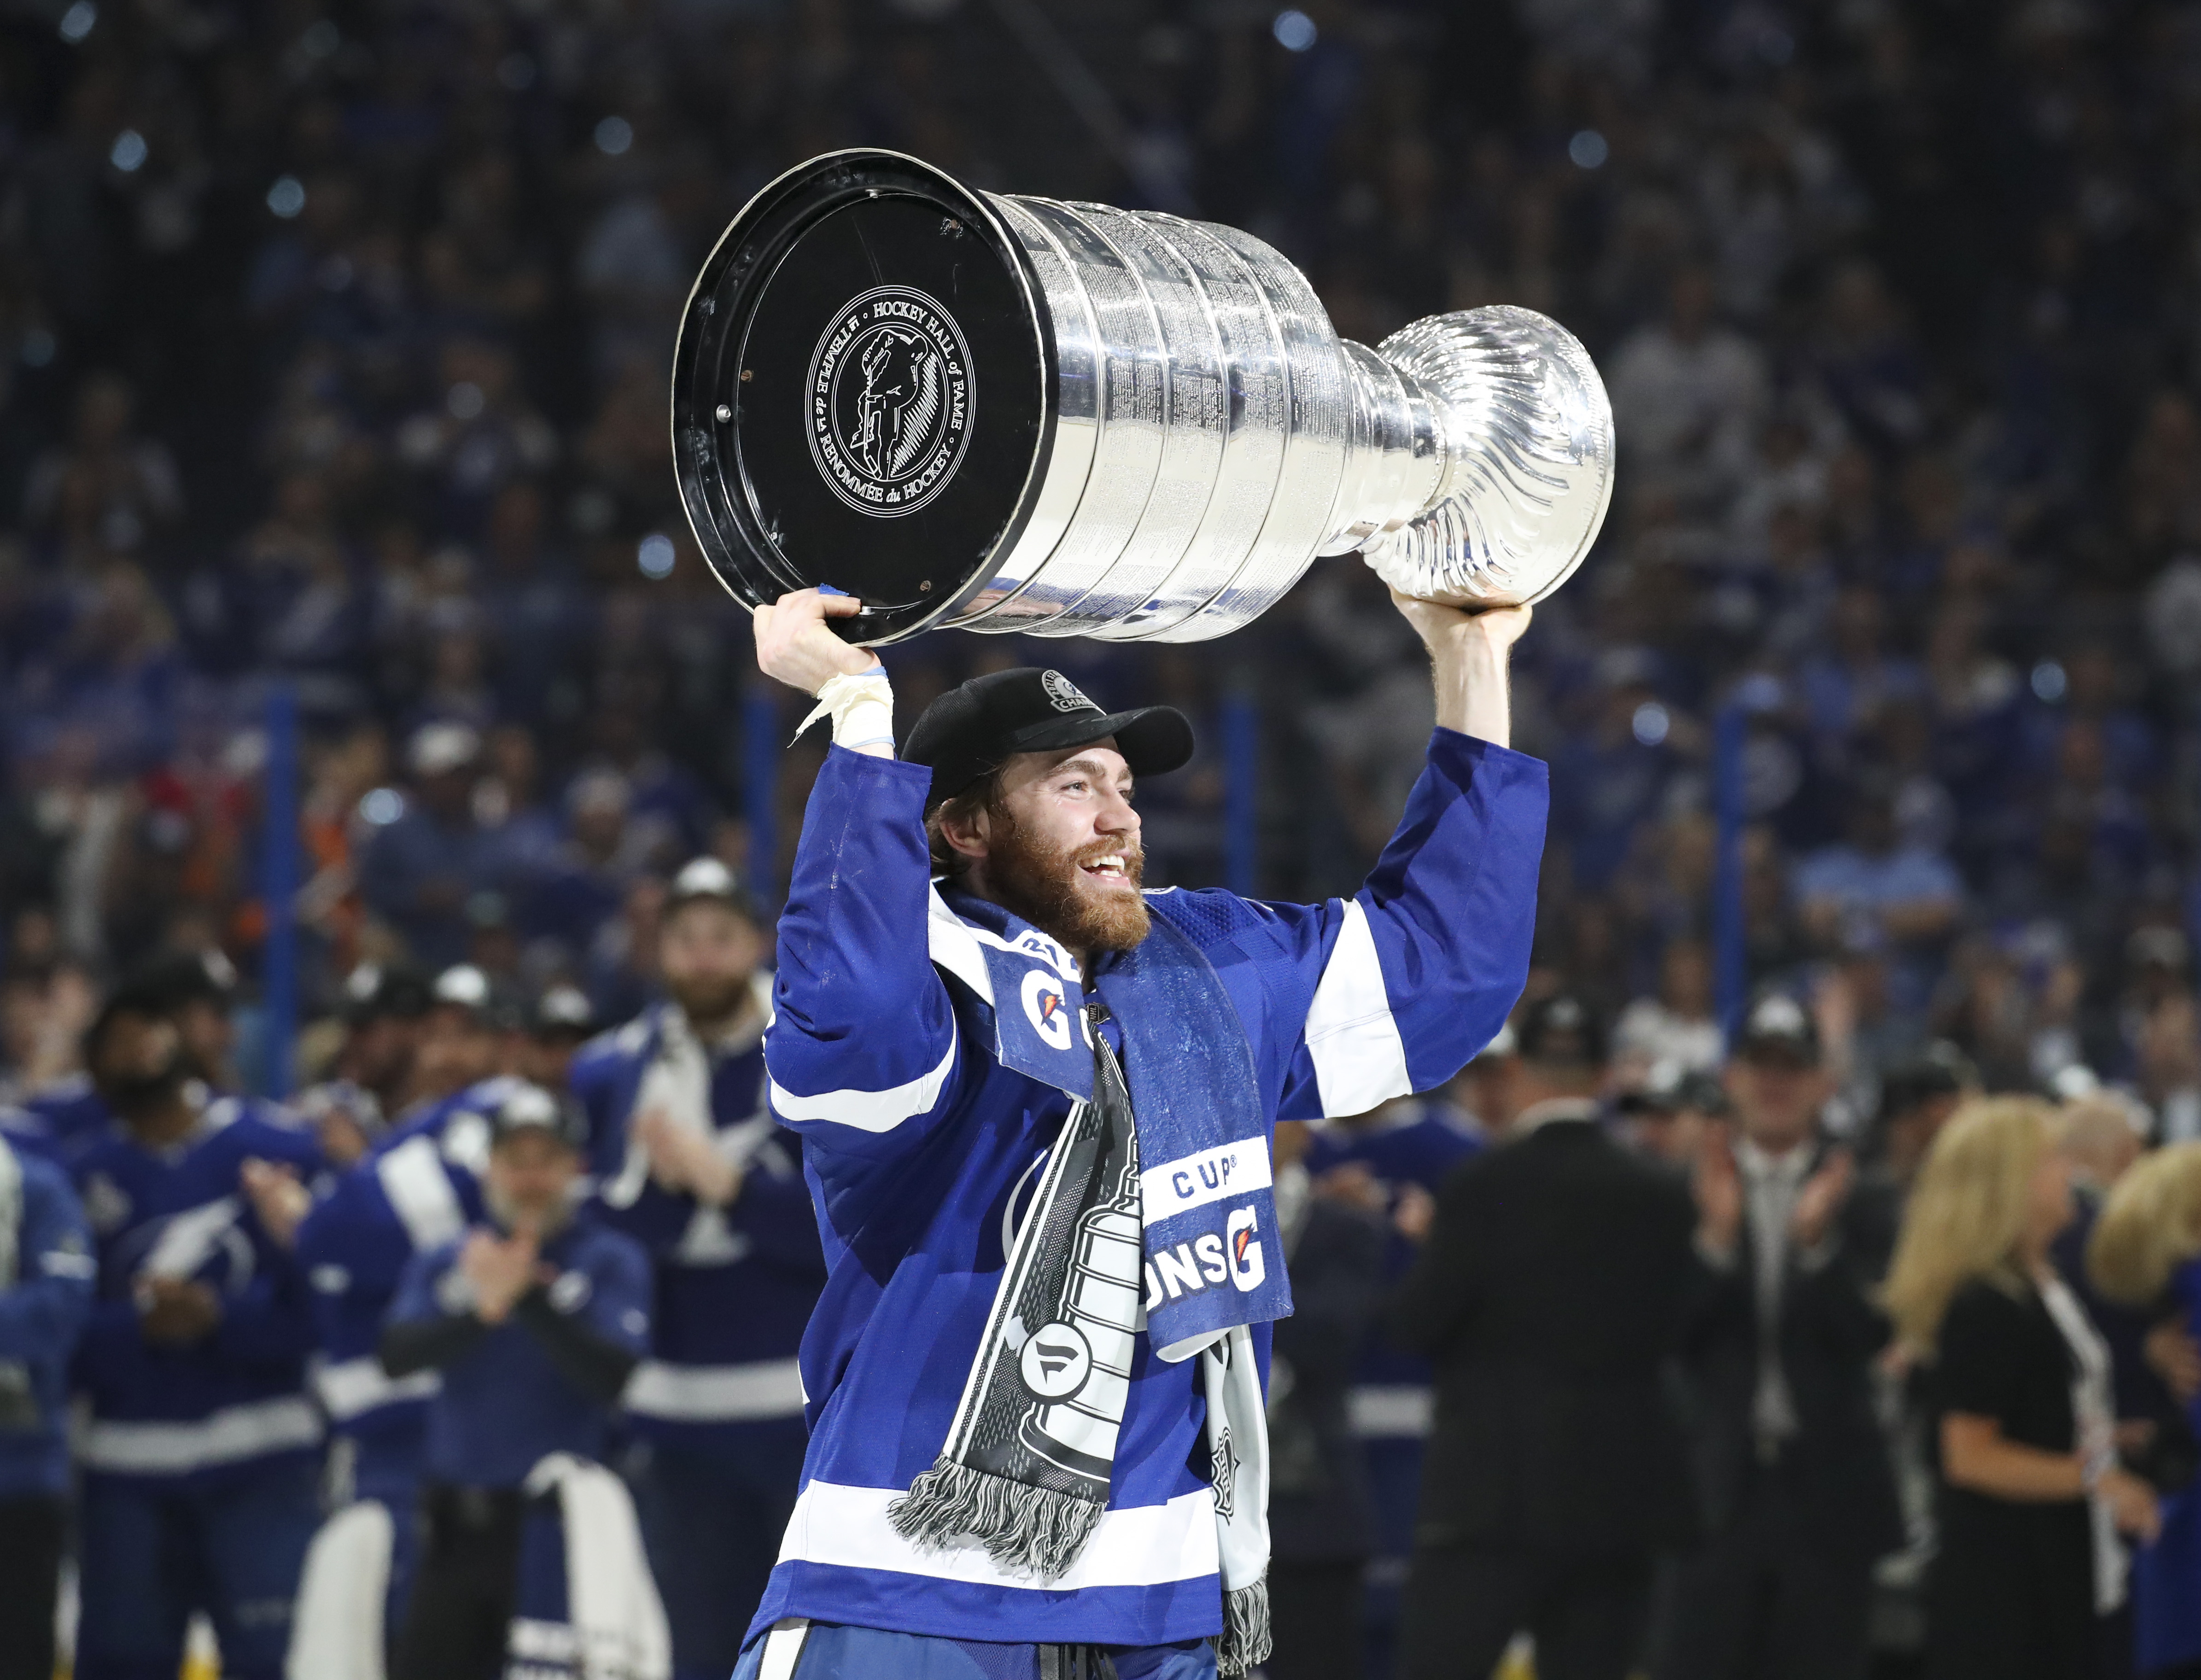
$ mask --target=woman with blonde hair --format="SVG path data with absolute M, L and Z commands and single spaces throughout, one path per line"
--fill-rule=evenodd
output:
M 2116 1461 L 2108 1350 L 2051 1260 L 2051 1243 L 2072 1216 L 2069 1166 L 2057 1147 L 2055 1111 L 2036 1100 L 2004 1097 L 1975 1101 L 1958 1111 L 1935 1141 L 1911 1191 L 1886 1290 L 1886 1303 L 1905 1346 L 1929 1366 L 1938 1422 L 1940 1549 L 1929 1591 L 1927 1680 L 2092 1680 L 2110 1646 L 2104 1625 L 2123 1605 L 2125 1560 L 2117 1531 L 2151 1537 L 2159 1518 L 2152 1490 Z
M 2146 1157 L 2124 1174 L 2105 1203 L 2088 1244 L 2087 1269 L 2103 1297 L 2145 1312 L 2158 1324 L 2167 1319 L 2181 1323 L 2189 1336 L 2201 1339 L 2201 1142 L 2174 1145 Z M 2192 1479 L 2164 1500 L 2162 1534 L 2134 1562 L 2134 1635 L 2139 1671 L 2148 1676 L 2201 1676 L 2201 1484 Z M 2201 1436 L 2201 1396 L 2185 1402 L 2188 1436 Z

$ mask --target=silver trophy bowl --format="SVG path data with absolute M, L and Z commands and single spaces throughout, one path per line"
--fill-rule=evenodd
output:
M 672 397 L 673 445 L 684 502 L 702 551 L 729 590 L 752 606 L 807 585 L 831 585 L 860 599 L 850 639 L 883 644 L 936 627 L 1120 640 L 1200 641 L 1244 626 L 1287 592 L 1317 557 L 1357 550 L 1402 594 L 1474 608 L 1536 602 L 1570 577 L 1598 536 L 1610 499 L 1615 450 L 1610 402 L 1580 342 L 1542 314 L 1507 305 L 1425 318 L 1370 349 L 1338 337 L 1304 276 L 1271 247 L 1236 230 L 1159 214 L 973 191 L 915 158 L 865 150 L 813 159 L 767 186 L 735 218 L 702 270 L 683 319 Z

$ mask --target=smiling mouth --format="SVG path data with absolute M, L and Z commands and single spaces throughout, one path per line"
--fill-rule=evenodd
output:
M 1087 877 L 1106 883 L 1128 884 L 1129 878 L 1124 857 L 1118 855 L 1109 855 L 1079 864 L 1079 870 Z

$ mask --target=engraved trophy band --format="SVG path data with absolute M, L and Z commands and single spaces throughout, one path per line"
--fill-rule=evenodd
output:
M 752 607 L 804 586 L 831 585 L 860 599 L 861 614 L 836 626 L 855 642 L 889 643 L 936 626 L 1119 640 L 1199 641 L 1243 626 L 1279 599 L 1318 556 L 1358 550 L 1400 592 L 1470 608 L 1533 602 L 1565 581 L 1594 541 L 1609 502 L 1615 454 L 1610 401 L 1580 342 L 1544 315 L 1505 305 L 1423 319 L 1370 349 L 1338 337 L 1304 276 L 1274 250 L 1240 231 L 1159 214 L 975 191 L 916 158 L 865 149 L 814 158 L 766 186 L 731 222 L 703 267 L 684 314 L 675 361 L 672 436 L 684 505 L 703 553 L 728 589 Z

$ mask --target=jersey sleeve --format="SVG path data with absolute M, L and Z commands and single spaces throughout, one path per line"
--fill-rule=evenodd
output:
M 765 1037 L 769 1102 L 774 1115 L 816 1148 L 888 1158 L 913 1148 L 954 1106 L 960 1046 L 949 995 L 928 953 L 930 872 L 923 818 L 930 772 L 925 767 L 858 754 L 835 746 L 813 786 L 778 932 L 772 1021 Z
M 73 1349 L 91 1311 L 96 1272 L 88 1229 L 75 1193 L 61 1171 L 39 1160 L 24 1162 L 24 1191 L 17 1281 L 0 1292 L 0 1359 L 64 1362 Z
M 1548 805 L 1548 771 L 1541 761 L 1440 727 L 1393 837 L 1359 894 L 1318 907 L 1277 907 L 1271 925 L 1316 975 L 1279 1113 L 1286 1119 L 1353 1117 L 1392 1098 L 1441 1086 L 1494 1037 L 1526 984 Z

